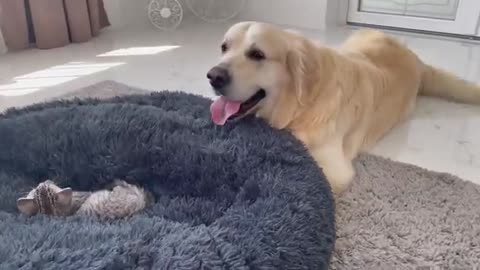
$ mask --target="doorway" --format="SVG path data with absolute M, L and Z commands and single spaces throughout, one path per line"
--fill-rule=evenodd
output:
M 480 14 L 480 0 L 349 0 L 348 22 L 352 23 L 388 27 L 408 29 L 449 34 L 468 36 L 480 36 L 479 28 Z

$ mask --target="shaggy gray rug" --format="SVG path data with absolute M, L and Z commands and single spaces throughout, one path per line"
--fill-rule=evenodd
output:
M 332 269 L 478 269 L 480 265 L 480 186 L 471 183 L 450 175 L 428 171 L 414 166 L 400 163 L 369 155 L 363 155 L 356 161 L 357 176 L 351 190 L 342 196 L 337 205 L 337 240 Z
M 400 163 L 369 155 L 363 155 L 356 161 L 357 176 L 351 189 L 337 201 L 337 237 L 336 248 L 332 262 L 332 269 L 472 269 L 480 267 L 480 187 L 451 175 L 432 172 L 413 166 Z M 144 91 L 113 82 L 107 81 L 75 92 L 68 95 L 81 97 L 90 96 L 105 97 L 118 94 L 141 93 Z

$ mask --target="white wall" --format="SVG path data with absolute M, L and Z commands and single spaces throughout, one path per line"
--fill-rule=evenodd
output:
M 114 28 L 134 27 L 139 26 L 149 25 L 147 14 L 147 7 L 150 1 L 148 0 L 104 0 L 106 10 L 113 29 Z
M 237 19 L 242 20 L 252 20 L 269 22 L 282 25 L 315 29 L 323 29 L 327 26 L 346 23 L 346 17 L 348 4 L 348 0 L 247 0 L 244 9 L 239 15 Z M 147 6 L 151 0 L 104 0 L 106 9 L 113 28 L 125 27 L 150 26 L 147 16 Z M 184 1 L 180 0 L 181 4 L 183 5 L 185 17 L 190 16 L 190 12 Z
M 247 0 L 245 8 L 238 17 L 243 20 L 252 20 L 268 22 L 282 25 L 300 27 L 314 29 L 324 29 L 330 25 L 346 23 L 346 10 L 348 6 L 348 0 Z
M 152 27 L 151 23 L 149 22 L 147 14 L 148 6 L 151 0 L 104 0 L 106 10 L 113 29 L 114 28 L 130 28 L 149 26 L 147 27 Z M 179 0 L 183 8 L 184 19 L 191 15 L 190 11 L 183 0 Z
M 337 4 L 331 5 L 331 9 L 335 10 L 330 15 L 330 16 L 331 17 L 327 16 L 327 24 L 344 25 L 348 24 L 347 23 L 348 12 L 349 4 L 349 0 L 332 0 Z

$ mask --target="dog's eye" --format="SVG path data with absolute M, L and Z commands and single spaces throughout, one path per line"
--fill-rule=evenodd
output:
M 223 43 L 221 46 L 221 52 L 224 53 L 228 50 L 228 47 L 226 43 Z
M 260 50 L 256 49 L 253 49 L 247 52 L 247 57 L 253 60 L 258 61 L 264 60 L 266 58 L 264 53 Z

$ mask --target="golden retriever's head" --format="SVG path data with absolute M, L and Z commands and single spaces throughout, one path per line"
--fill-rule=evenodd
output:
M 310 62 L 306 54 L 309 45 L 306 40 L 295 34 L 268 24 L 252 22 L 243 22 L 233 26 L 227 31 L 220 47 L 222 56 L 220 62 L 208 72 L 207 76 L 216 94 L 220 96 L 211 106 L 212 120 L 222 126 L 226 121 L 244 116 L 251 113 L 255 113 L 264 118 L 277 128 L 284 128 L 289 120 L 293 116 L 296 104 L 304 98 L 302 91 L 307 88 L 305 84 L 305 74 Z

